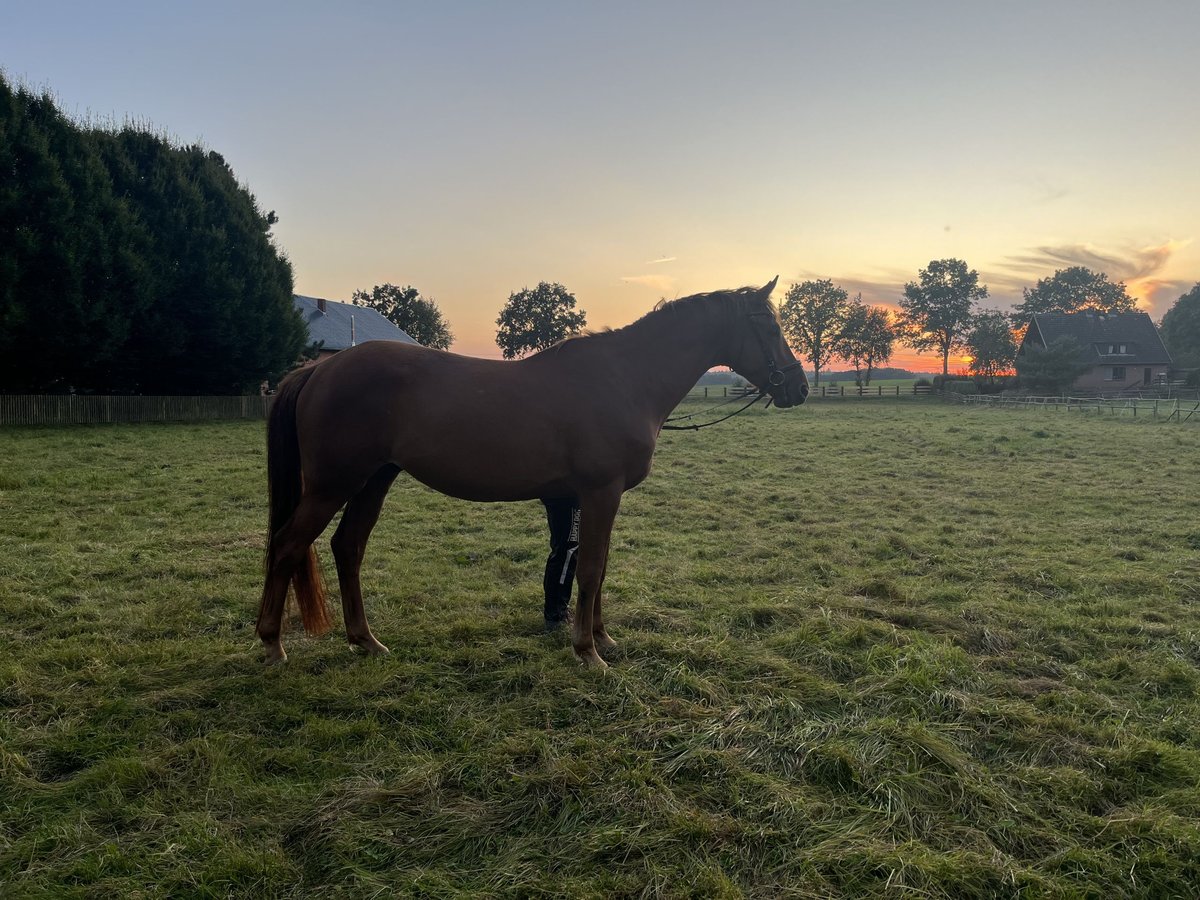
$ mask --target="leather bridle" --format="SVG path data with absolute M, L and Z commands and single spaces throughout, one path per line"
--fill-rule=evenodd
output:
M 755 324 L 755 317 L 768 317 L 779 324 L 775 314 L 766 310 L 745 313 L 751 320 L 751 329 L 754 333 L 764 356 L 768 371 L 767 386 L 778 387 L 785 383 L 788 372 L 801 366 L 800 362 L 796 361 L 779 368 L 763 336 L 762 332 Z M 769 387 L 762 387 L 759 394 L 768 393 Z

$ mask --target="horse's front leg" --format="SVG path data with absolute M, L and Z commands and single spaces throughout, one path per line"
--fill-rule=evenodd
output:
M 607 567 L 608 547 L 606 547 L 604 564 L 601 575 L 601 588 L 597 590 L 593 604 L 593 612 L 592 631 L 594 644 L 598 652 L 613 651 L 618 647 L 617 642 L 608 634 L 604 625 L 602 614 L 602 586 L 606 577 Z
M 606 664 L 597 651 L 597 647 L 613 647 L 616 643 L 605 632 L 601 616 L 601 596 L 607 561 L 611 532 L 622 494 L 620 484 L 596 491 L 580 494 L 581 520 L 579 554 L 576 574 L 578 586 L 577 612 L 573 626 L 573 648 L 576 656 L 584 666 L 604 668 Z

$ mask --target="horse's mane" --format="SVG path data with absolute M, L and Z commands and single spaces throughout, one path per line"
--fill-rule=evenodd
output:
M 728 298 L 734 301 L 739 312 L 743 310 L 747 303 L 760 296 L 761 288 L 748 286 L 742 288 L 703 293 L 670 300 L 663 298 L 656 303 L 653 308 L 628 325 L 615 329 L 607 327 L 596 329 L 584 329 L 557 342 L 546 349 L 555 350 L 571 342 L 583 339 L 600 338 L 615 334 L 653 318 L 666 315 L 676 315 L 690 311 L 720 298 Z M 778 320 L 779 314 L 776 305 L 768 299 L 765 305 Z
M 685 311 L 692 308 L 696 305 L 721 297 L 728 297 L 735 300 L 740 310 L 746 303 L 759 296 L 762 289 L 758 287 L 747 286 L 742 288 L 697 294 L 671 300 L 663 298 L 648 312 L 637 321 L 643 320 L 660 313 L 676 313 Z M 767 300 L 767 307 L 778 317 L 778 309 L 772 301 Z

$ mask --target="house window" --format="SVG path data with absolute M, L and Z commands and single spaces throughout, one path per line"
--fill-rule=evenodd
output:
M 1107 352 L 1109 355 L 1126 354 L 1128 345 L 1126 344 L 1109 344 Z
M 1109 377 L 1105 380 L 1114 381 L 1124 381 L 1126 377 L 1126 369 L 1122 366 L 1117 367 L 1111 367 Z

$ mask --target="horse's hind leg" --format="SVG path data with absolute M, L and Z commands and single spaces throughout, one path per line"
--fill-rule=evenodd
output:
M 376 523 L 389 488 L 401 470 L 392 464 L 378 470 L 360 491 L 352 497 L 331 540 L 331 547 L 336 561 L 348 643 L 372 655 L 388 653 L 388 649 L 373 636 L 367 623 L 361 591 L 360 570 L 368 538 Z
M 267 561 L 263 598 L 256 630 L 264 646 L 267 663 L 283 662 L 287 658 L 280 638 L 283 610 L 286 602 L 289 585 L 306 558 L 312 544 L 330 522 L 344 501 L 344 497 L 327 497 L 308 494 L 303 497 L 290 518 L 272 538 L 270 555 Z
M 608 647 L 616 646 L 605 631 L 600 616 L 602 587 L 606 569 L 611 532 L 622 494 L 619 484 L 609 488 L 581 495 L 581 527 L 579 557 L 576 575 L 579 587 L 576 616 L 573 629 L 573 646 L 575 654 L 582 664 L 589 667 L 605 667 L 605 663 L 597 652 L 597 646 Z

